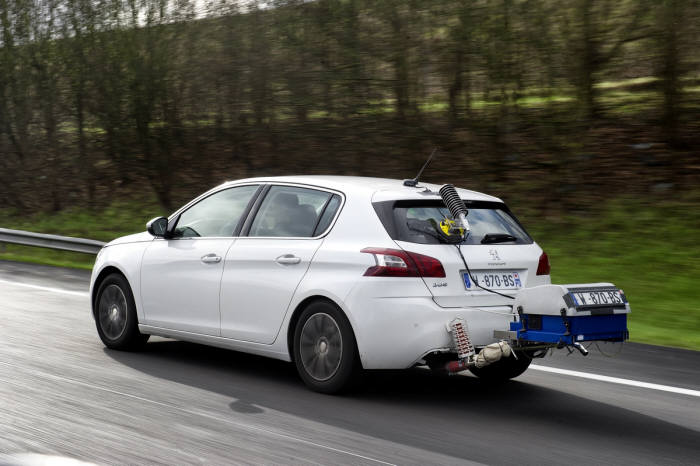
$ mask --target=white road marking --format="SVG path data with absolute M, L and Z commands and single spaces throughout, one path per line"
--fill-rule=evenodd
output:
M 232 425 L 239 428 L 258 432 L 270 435 L 346 455 L 389 466 L 398 466 L 395 464 L 384 461 L 357 453 L 322 444 L 280 432 L 238 421 L 233 420 L 197 410 L 197 411 L 166 403 L 140 396 L 112 389 L 98 385 L 58 375 L 45 372 L 41 372 L 42 376 L 67 383 L 81 386 L 129 398 L 152 404 L 188 414 L 207 418 Z M 0 365 L 8 366 L 17 370 L 22 370 L 23 368 L 17 365 L 0 360 Z
M 22 465 L 40 465 L 63 466 L 95 466 L 95 464 L 82 461 L 70 458 L 53 455 L 30 453 L 22 453 L 0 457 L 1 464 Z
M 90 293 L 86 292 L 73 291 L 59 288 L 48 287 L 37 285 L 14 281 L 4 280 L 0 279 L 0 283 L 5 284 L 14 285 L 38 290 L 51 292 L 83 297 L 88 297 Z
M 582 378 L 618 384 L 668 392 L 687 395 L 691 396 L 700 397 L 700 391 L 682 388 L 626 379 L 570 370 L 551 367 L 538 365 L 530 365 L 530 369 Z

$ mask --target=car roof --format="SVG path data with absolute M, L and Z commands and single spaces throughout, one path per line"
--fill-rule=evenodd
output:
M 260 177 L 229 181 L 225 185 L 256 182 L 261 183 L 294 183 L 338 190 L 346 194 L 357 194 L 361 193 L 371 196 L 373 201 L 379 202 L 386 200 L 411 199 L 425 199 L 440 198 L 438 191 L 441 185 L 419 182 L 417 187 L 405 187 L 402 180 L 383 178 L 352 176 L 308 175 L 303 176 L 288 176 Z M 457 188 L 460 197 L 467 200 L 501 202 L 499 198 L 475 191 Z

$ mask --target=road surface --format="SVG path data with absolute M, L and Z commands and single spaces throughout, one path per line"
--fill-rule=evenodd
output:
M 500 465 L 595 464 L 700 464 L 700 352 L 627 343 L 617 358 L 604 357 L 593 348 L 588 358 L 562 351 L 536 362 L 524 375 L 502 387 L 488 387 L 472 376 L 438 377 L 423 369 L 370 374 L 359 392 L 344 396 L 327 396 L 309 392 L 298 379 L 292 365 L 255 356 L 153 337 L 143 353 L 124 353 L 105 349 L 97 336 L 89 310 L 87 272 L 0 261 L 0 454 L 8 464 L 27 453 L 55 455 L 98 464 L 488 464 Z

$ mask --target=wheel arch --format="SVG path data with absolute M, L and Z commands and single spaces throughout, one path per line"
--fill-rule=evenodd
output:
M 358 353 L 359 353 L 359 345 L 355 329 L 352 321 L 342 306 L 332 299 L 324 295 L 316 294 L 305 298 L 298 304 L 291 315 L 287 329 L 287 348 L 291 361 L 294 362 L 294 336 L 296 325 L 302 313 L 307 306 L 313 302 L 327 302 L 335 307 L 344 315 L 348 322 L 353 335 Z
M 126 275 L 122 270 L 117 267 L 112 265 L 108 265 L 101 270 L 96 278 L 92 289 L 91 302 L 91 306 L 93 318 L 95 317 L 95 306 L 97 294 L 100 286 L 106 277 L 114 273 L 117 273 L 123 276 L 125 280 L 129 283 L 129 281 Z

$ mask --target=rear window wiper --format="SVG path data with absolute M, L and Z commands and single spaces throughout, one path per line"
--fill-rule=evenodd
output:
M 510 242 L 517 241 L 517 239 L 514 235 L 499 233 L 492 233 L 484 235 L 481 244 L 490 244 L 506 242 Z

